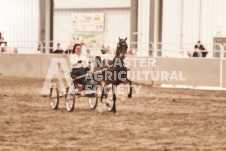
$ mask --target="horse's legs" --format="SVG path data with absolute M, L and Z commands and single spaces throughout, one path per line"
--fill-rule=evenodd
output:
M 113 96 L 113 113 L 117 115 L 116 108 L 116 99 L 115 88 L 117 88 L 113 85 L 112 84 Z
M 130 86 L 130 89 L 128 94 L 128 98 L 131 98 L 132 96 L 132 80 L 128 79 L 127 80 Z
M 104 89 L 102 89 L 102 92 L 100 101 L 102 104 L 102 100 L 104 95 Z
M 102 102 L 104 94 L 104 88 L 103 90 L 101 86 L 101 92 L 100 103 L 98 105 L 98 109 L 101 114 L 102 111 Z

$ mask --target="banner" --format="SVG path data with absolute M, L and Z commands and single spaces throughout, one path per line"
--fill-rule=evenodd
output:
M 104 14 L 102 13 L 76 13 L 72 14 L 72 20 L 74 32 L 103 32 L 104 30 Z
M 94 47 L 98 46 L 96 47 L 101 47 L 103 40 L 103 36 L 101 35 L 75 35 L 75 41 L 73 42 L 78 43 L 85 43 L 86 46 L 90 47 Z

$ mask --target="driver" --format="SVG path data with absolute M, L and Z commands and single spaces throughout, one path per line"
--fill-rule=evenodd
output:
M 88 61 L 87 57 L 83 54 L 81 52 L 81 45 L 79 44 L 75 44 L 73 50 L 73 54 L 70 55 L 70 62 L 72 70 L 72 75 L 80 76 L 86 74 L 87 72 L 88 71 L 89 71 L 88 65 Z

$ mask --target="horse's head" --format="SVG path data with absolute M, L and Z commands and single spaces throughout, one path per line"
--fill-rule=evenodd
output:
M 126 42 L 127 38 L 127 37 L 124 39 L 120 39 L 119 37 L 119 41 L 117 45 L 116 56 L 123 57 L 125 57 L 125 55 L 127 52 L 127 50 L 128 46 Z

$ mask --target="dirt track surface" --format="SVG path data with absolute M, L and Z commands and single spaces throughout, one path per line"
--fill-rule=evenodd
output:
M 66 111 L 65 106 L 64 99 L 61 98 L 58 110 L 51 110 L 48 98 L 41 95 L 41 89 L 43 85 L 44 79 L 0 77 L 0 150 L 96 150 L 159 150 L 226 150 L 226 91 L 215 91 L 183 89 L 155 88 L 148 86 L 143 86 L 141 90 L 140 94 L 134 94 L 132 99 L 127 98 L 122 102 L 121 97 L 117 99 L 117 108 L 119 115 L 115 115 L 105 110 L 101 113 L 96 110 L 89 109 L 88 102 L 85 98 L 79 99 L 76 103 L 74 111 L 70 113 Z M 102 103 L 101 109 L 106 109 Z

